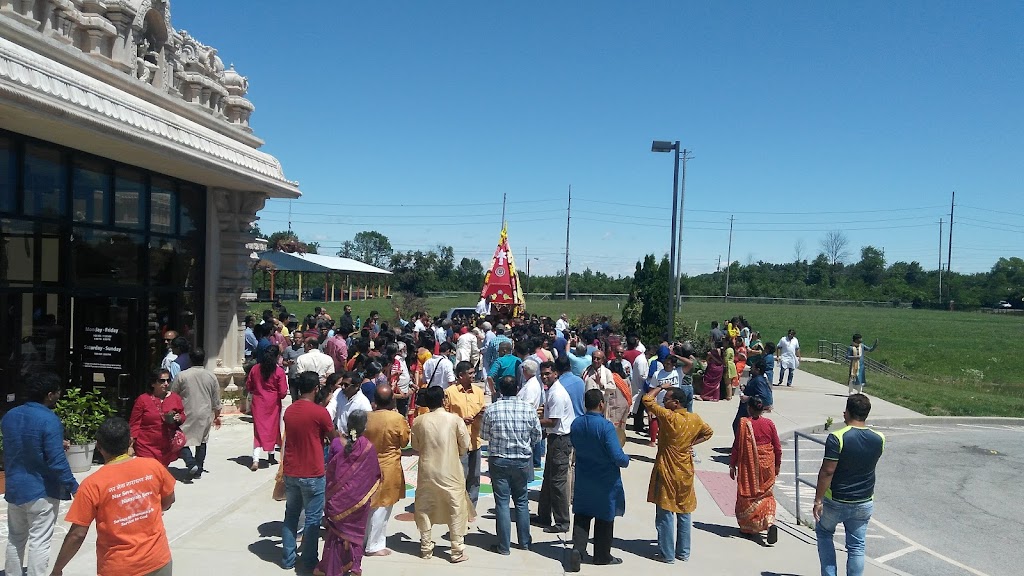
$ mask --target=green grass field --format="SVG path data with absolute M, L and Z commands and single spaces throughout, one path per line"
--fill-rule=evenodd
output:
M 869 356 L 910 376 L 909 381 L 868 372 L 869 389 L 875 395 L 929 415 L 1000 416 L 1024 416 L 1024 376 L 1015 360 L 1015 343 L 1024 342 L 1024 316 L 884 308 L 767 304 L 686 302 L 680 316 L 690 329 L 697 322 L 699 333 L 706 333 L 713 319 L 723 320 L 741 314 L 761 333 L 764 340 L 776 342 L 791 328 L 797 330 L 804 356 L 817 356 L 818 340 L 848 344 L 853 332 L 860 332 L 869 344 L 877 337 L 881 345 Z M 527 303 L 530 312 L 554 317 L 563 312 L 574 318 L 587 314 L 603 314 L 617 320 L 624 302 L 611 300 L 532 300 Z M 354 313 L 365 319 L 373 308 L 385 318 L 392 321 L 394 304 L 388 299 L 352 303 Z M 800 368 L 845 384 L 847 367 L 806 362 Z M 436 314 L 454 307 L 475 305 L 475 298 L 469 297 L 432 298 L 427 301 L 428 312 Z M 322 303 L 290 301 L 285 305 L 300 317 Z M 341 315 L 342 303 L 330 303 L 326 306 L 334 319 Z M 258 314 L 266 305 L 257 302 L 251 309 Z

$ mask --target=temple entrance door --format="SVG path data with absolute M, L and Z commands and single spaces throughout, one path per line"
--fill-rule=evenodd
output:
M 108 296 L 76 296 L 71 299 L 73 322 L 72 333 L 72 383 L 85 389 L 95 389 L 100 391 L 122 416 L 128 417 L 132 402 L 141 390 L 141 385 L 149 380 L 139 356 L 145 333 L 144 326 L 135 325 L 141 321 L 139 316 L 140 302 L 139 298 Z

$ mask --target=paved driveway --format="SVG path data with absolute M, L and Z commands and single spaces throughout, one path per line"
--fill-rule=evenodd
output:
M 906 424 L 876 427 L 888 437 L 886 451 L 879 464 L 875 514 L 868 533 L 867 554 L 878 562 L 914 576 L 1016 575 L 1024 564 L 1024 549 L 1018 545 L 1024 529 L 1024 493 L 1021 489 L 1021 472 L 1024 468 L 1024 426 L 960 423 L 956 424 Z M 793 510 L 794 481 L 793 440 L 790 434 L 785 440 L 784 472 L 777 484 L 777 496 Z M 821 458 L 822 446 L 801 439 L 800 476 L 814 483 Z M 809 520 L 813 490 L 801 485 L 801 518 Z M 841 541 L 841 531 L 837 531 L 837 540 Z

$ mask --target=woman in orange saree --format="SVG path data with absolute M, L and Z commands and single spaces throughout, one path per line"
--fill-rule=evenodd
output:
M 771 420 L 762 416 L 765 408 L 764 401 L 760 396 L 752 396 L 747 403 L 749 417 L 741 419 L 730 457 L 730 475 L 737 483 L 736 517 L 741 533 L 752 538 L 767 530 L 767 543 L 771 545 L 778 541 L 778 533 L 775 525 L 776 503 L 773 494 L 773 487 L 780 470 L 782 453 L 780 440 L 774 424 Z

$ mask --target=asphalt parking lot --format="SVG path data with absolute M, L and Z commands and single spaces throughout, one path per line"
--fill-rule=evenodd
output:
M 1007 576 L 1019 574 L 1024 563 L 1024 548 L 1019 546 L 1020 534 L 1024 533 L 1024 493 L 1021 489 L 1020 474 L 1024 467 L 1024 426 L 978 423 L 936 423 L 882 425 L 875 427 L 887 436 L 886 451 L 879 463 L 874 517 L 868 532 L 867 555 L 876 562 L 913 576 Z M 794 510 L 794 457 L 792 434 L 784 439 L 783 473 L 776 485 L 776 496 L 787 509 Z M 801 438 L 800 443 L 800 478 L 814 482 L 821 459 L 822 446 Z M 813 490 L 801 485 L 801 519 L 809 522 Z M 842 532 L 837 530 L 837 541 L 841 542 Z

